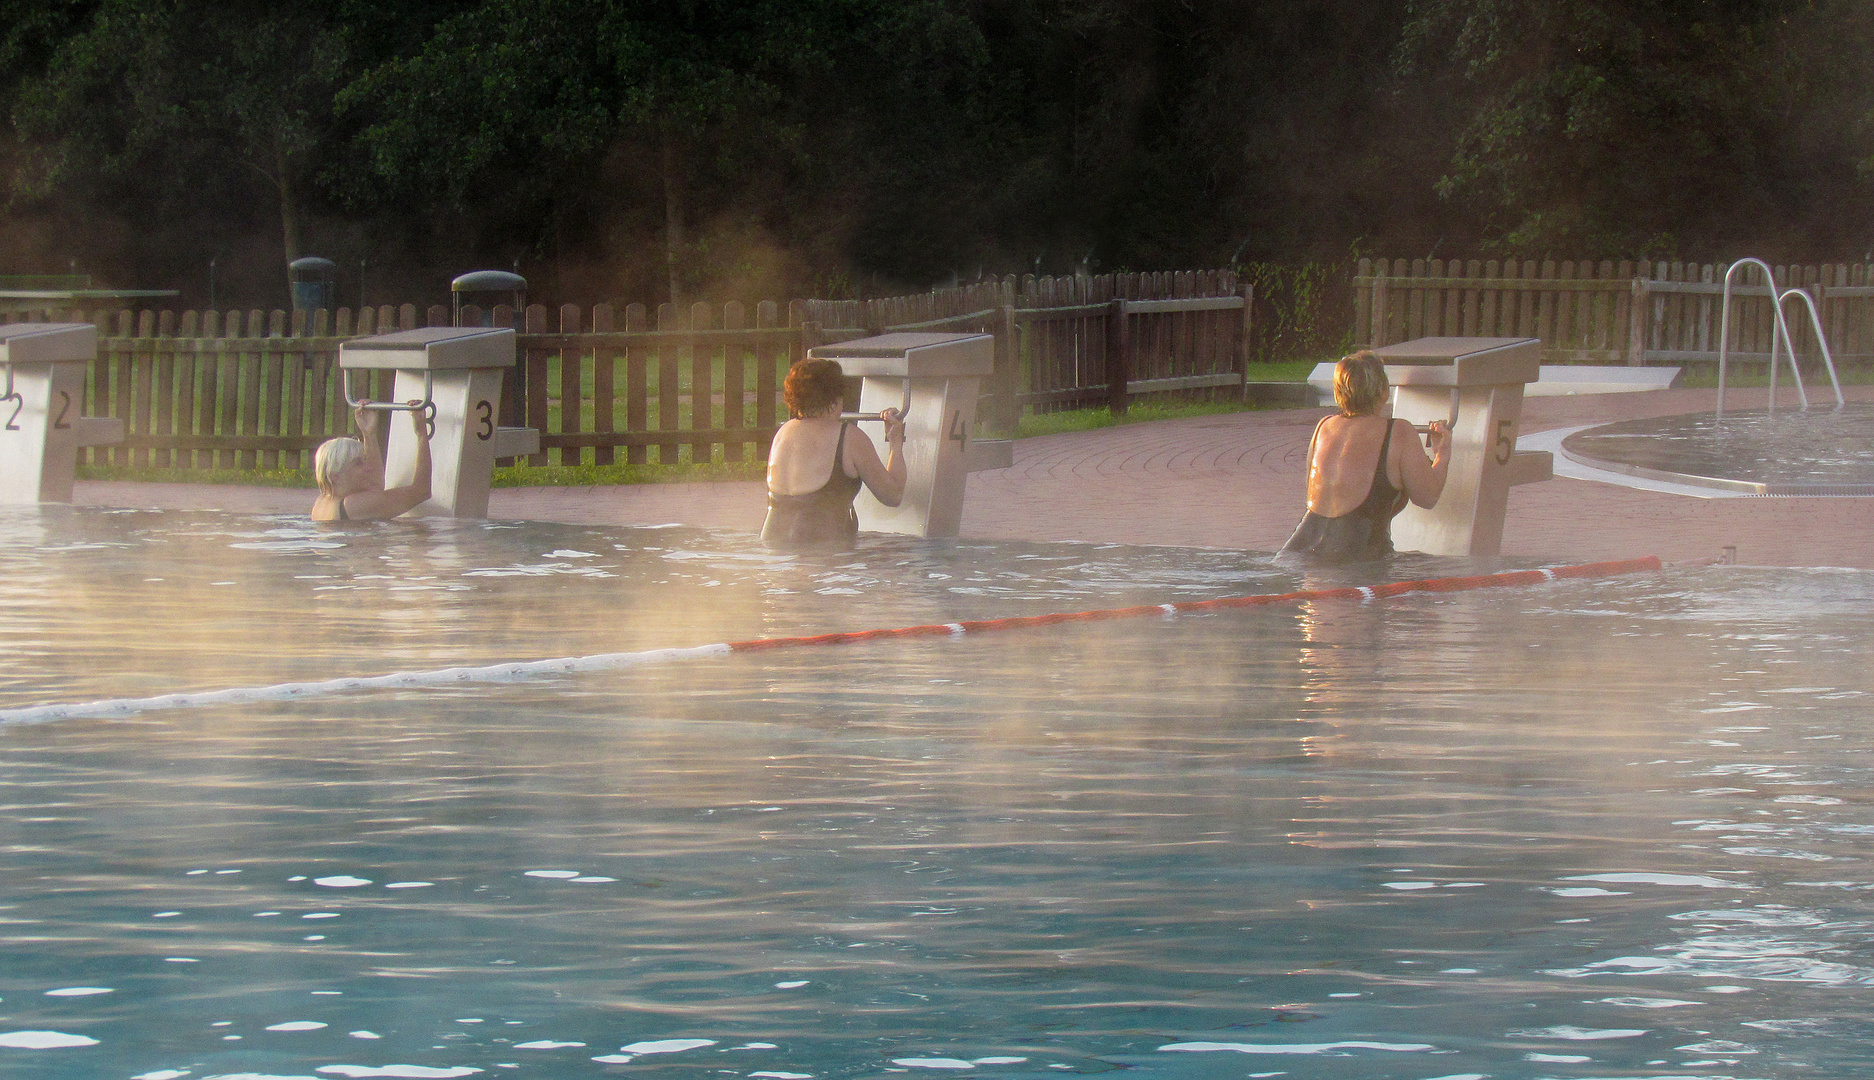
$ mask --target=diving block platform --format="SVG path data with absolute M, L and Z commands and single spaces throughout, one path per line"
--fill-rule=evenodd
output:
M 537 453 L 541 444 L 538 429 L 498 426 L 503 376 L 516 362 L 516 336 L 512 328 L 430 327 L 357 339 L 340 344 L 341 375 L 347 378 L 346 398 L 355 408 L 359 403 L 350 390 L 349 373 L 354 370 L 390 370 L 396 372 L 391 402 L 373 402 L 370 407 L 387 411 L 410 411 L 413 400 L 431 424 L 431 498 L 409 512 L 417 516 L 485 517 L 495 459 Z M 387 487 L 405 486 L 415 480 L 416 435 L 406 423 L 391 424 L 384 479 Z
M 123 442 L 126 428 L 121 418 L 80 416 L 86 373 L 96 356 L 97 330 L 92 324 L 20 323 L 0 327 L 0 369 L 4 370 L 4 396 L 0 396 L 0 503 L 70 503 L 79 448 L 112 445 Z
M 967 474 L 974 469 L 1006 468 L 1012 461 L 1012 444 L 1002 440 L 984 446 L 972 438 L 980 382 L 993 371 L 993 336 L 985 334 L 888 333 L 810 350 L 811 358 L 836 360 L 846 375 L 861 378 L 860 413 L 873 413 L 892 406 L 904 413 L 907 479 L 901 504 L 888 508 L 865 489 L 856 497 L 855 510 L 861 530 L 927 537 L 955 537 L 959 532 Z
M 1524 397 L 1570 396 L 1667 390 L 1677 384 L 1682 369 L 1678 367 L 1636 367 L 1601 365 L 1539 365 L 1537 381 L 1524 386 Z M 1311 369 L 1307 384 L 1313 389 L 1315 405 L 1333 406 L 1333 363 L 1322 363 Z
M 1396 548 L 1438 555 L 1499 555 L 1510 487 L 1553 477 L 1552 454 L 1515 450 L 1525 385 L 1537 379 L 1542 342 L 1532 338 L 1465 338 L 1439 337 L 1419 339 L 1371 351 L 1382 361 L 1393 390 L 1392 414 L 1421 428 L 1437 419 L 1450 425 L 1451 444 L 1445 484 L 1437 503 L 1429 509 L 1409 504 L 1393 519 L 1392 534 Z

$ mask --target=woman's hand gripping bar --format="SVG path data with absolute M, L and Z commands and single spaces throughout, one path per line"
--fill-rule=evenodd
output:
M 368 399 L 353 397 L 348 379 L 353 369 L 343 369 L 342 378 L 343 391 L 348 405 L 355 410 L 364 410 L 394 412 L 413 412 L 421 414 L 427 437 L 433 437 L 435 430 L 436 407 L 433 398 L 433 373 L 427 370 L 423 371 L 424 381 L 424 391 L 422 400 L 405 403 L 372 401 Z
M 843 422 L 890 422 L 885 414 L 892 411 L 888 409 L 877 412 L 841 412 L 838 418 Z M 901 421 L 908 415 L 911 396 L 910 381 L 907 377 L 904 381 L 904 387 L 901 403 L 896 412 L 894 419 Z

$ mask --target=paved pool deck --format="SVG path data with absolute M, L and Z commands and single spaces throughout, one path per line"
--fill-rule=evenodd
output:
M 1012 468 L 974 473 L 968 483 L 962 529 L 964 537 L 1274 550 L 1284 542 L 1302 513 L 1305 450 L 1313 424 L 1329 410 L 1308 408 L 1250 412 L 1139 424 L 1019 440 Z M 1705 497 L 1560 476 L 1511 490 L 1503 555 L 1563 563 L 1655 554 L 1669 561 L 1717 556 L 1729 545 L 1745 565 L 1874 567 L 1874 497 Z M 763 488 L 758 482 L 496 489 L 490 503 L 491 518 L 624 525 L 677 523 L 757 532 L 763 518 Z M 80 482 L 74 501 L 89 505 L 275 513 L 305 511 L 311 496 L 303 490 L 217 485 Z M 1665 390 L 1527 399 L 1523 416 L 1523 445 L 1543 432 L 1618 420 L 1712 410 L 1715 390 Z M 1731 390 L 1727 408 L 1758 407 L 1767 400 L 1763 390 Z M 1850 400 L 1874 403 L 1874 385 L 1846 388 Z

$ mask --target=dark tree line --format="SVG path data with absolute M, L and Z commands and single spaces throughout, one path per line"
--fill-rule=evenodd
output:
M 517 267 L 545 300 L 871 293 L 1005 273 L 1344 261 L 1350 254 L 1856 258 L 1874 246 L 1874 5 L 1858 0 L 663 0 L 11 0 L 0 27 L 0 166 L 5 166 L 0 273 L 90 272 L 119 286 L 174 286 L 204 304 L 209 260 L 218 265 L 219 303 L 276 305 L 285 298 L 283 263 L 305 253 L 337 259 L 345 303 L 434 299 L 454 272 Z

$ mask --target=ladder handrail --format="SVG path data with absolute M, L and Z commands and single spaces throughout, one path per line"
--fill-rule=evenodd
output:
M 1723 413 L 1726 382 L 1726 367 L 1729 341 L 1728 334 L 1733 278 L 1739 268 L 1749 265 L 1757 266 L 1763 271 L 1775 318 L 1770 359 L 1770 371 L 1773 387 L 1775 377 L 1779 343 L 1788 338 L 1787 324 L 1784 316 L 1773 270 L 1762 260 L 1753 258 L 1736 259 L 1727 269 L 1724 281 L 1718 358 L 1718 386 L 1716 414 L 1721 417 Z M 1806 392 L 1802 390 L 1799 372 L 1796 381 L 1806 407 Z M 1791 346 L 1792 364 L 1794 350 Z
M 1805 303 L 1839 407 L 1846 403 L 1833 363 L 1832 356 L 1819 317 L 1819 311 L 1815 299 L 1805 288 L 1790 287 L 1778 299 L 1779 308 L 1791 295 L 1799 296 Z M 1791 349 L 1793 369 L 1800 389 L 1800 373 L 1794 362 L 1793 343 Z M 1806 393 L 1802 398 L 1807 408 Z
M 1724 282 L 1718 355 L 1718 387 L 1716 413 L 1720 418 L 1723 413 L 1726 382 L 1726 368 L 1729 340 L 1728 334 L 1733 276 L 1740 267 L 1753 265 L 1761 269 L 1766 280 L 1766 289 L 1772 301 L 1775 318 L 1770 359 L 1770 401 L 1774 408 L 1779 344 L 1787 346 L 1792 374 L 1803 409 L 1808 407 L 1808 400 L 1797 363 L 1793 341 L 1783 309 L 1784 302 L 1793 294 L 1801 296 L 1806 304 L 1839 405 L 1845 403 L 1814 299 L 1805 289 L 1794 287 L 1780 290 L 1771 267 L 1761 259 L 1745 258 L 1734 261 L 1727 269 Z

